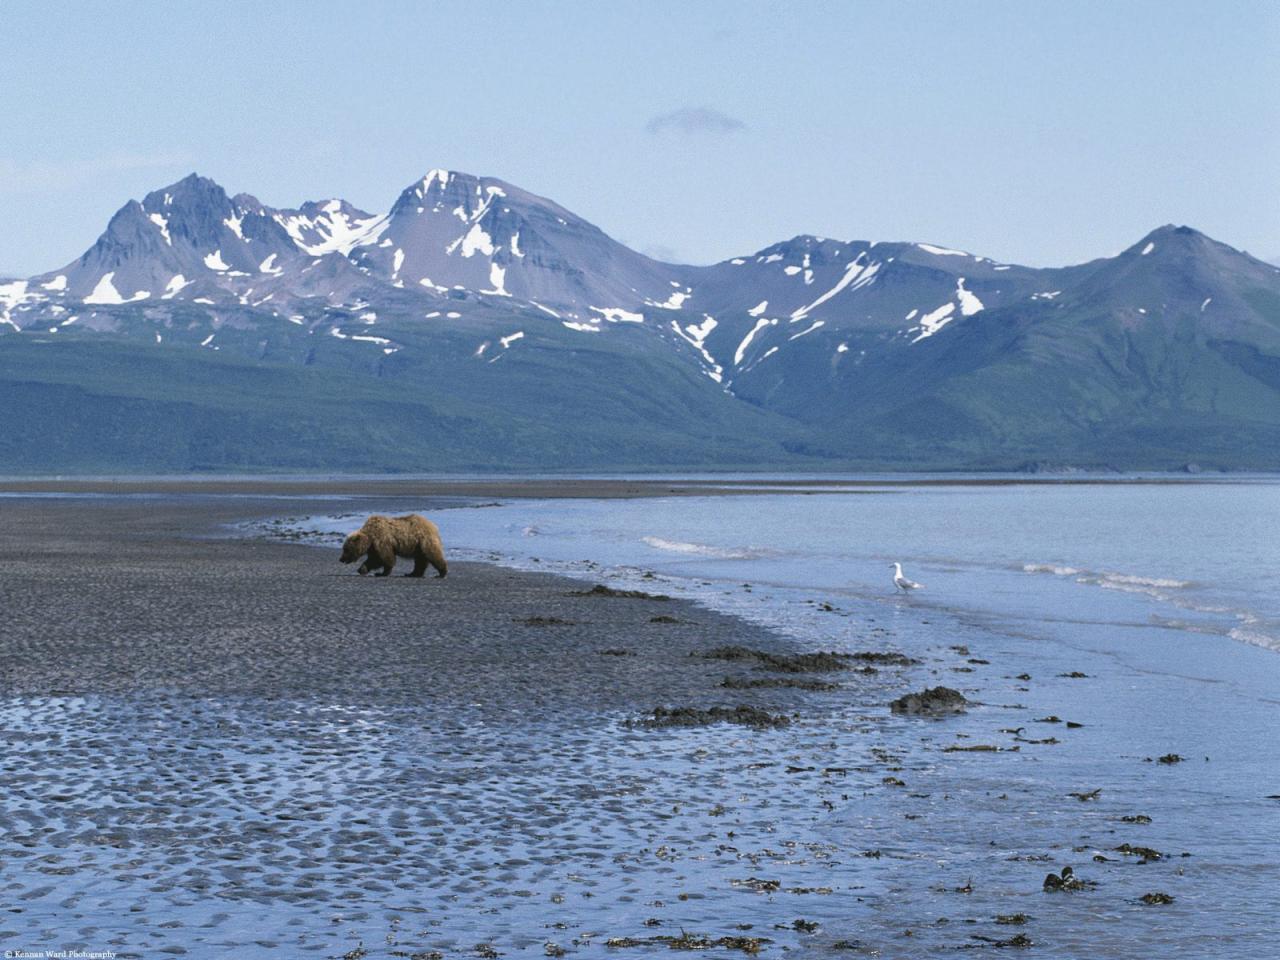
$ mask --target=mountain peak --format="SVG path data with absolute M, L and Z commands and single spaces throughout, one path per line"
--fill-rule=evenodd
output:
M 1180 249 L 1193 249 L 1205 244 L 1214 242 L 1204 234 L 1190 226 L 1169 223 L 1156 228 L 1124 251 L 1125 255 L 1135 252 L 1141 256 L 1146 256 L 1163 247 L 1167 253 L 1169 247 Z

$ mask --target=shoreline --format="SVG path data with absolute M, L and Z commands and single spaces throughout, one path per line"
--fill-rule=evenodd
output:
M 153 497 L 1 499 L 0 565 L 11 601 L 0 645 L 0 731 L 8 740 L 12 786 L 0 812 L 15 912 L 0 927 L 22 949 L 112 949 L 121 957 L 233 951 L 239 957 L 443 956 L 512 955 L 642 956 L 630 947 L 665 951 L 687 933 L 710 942 L 709 958 L 762 954 L 948 956 L 961 947 L 1037 945 L 1036 956 L 1138 958 L 1191 943 L 1178 925 L 1229 910 L 1237 949 L 1269 941 L 1264 901 L 1225 904 L 1204 870 L 1250 870 L 1265 887 L 1264 850 L 1206 856 L 1203 815 L 1178 813 L 1259 736 L 1242 711 L 1234 727 L 1240 744 L 1214 744 L 1201 768 L 1202 714 L 1149 728 L 1128 714 L 1183 690 L 1173 674 L 1140 675 L 1099 648 L 1034 643 L 907 604 L 873 608 L 849 599 L 810 615 L 837 626 L 841 650 L 904 654 L 911 662 L 851 661 L 848 669 L 780 670 L 784 658 L 818 652 L 802 624 L 788 635 L 691 601 L 593 594 L 587 581 L 478 562 L 452 562 L 448 579 L 361 578 L 317 546 L 227 535 L 226 524 L 300 511 L 280 499 L 158 493 Z M 946 684 L 970 699 L 969 713 L 933 720 L 890 713 L 891 699 Z M 386 511 L 413 495 L 424 512 L 458 503 L 414 494 L 306 500 L 306 514 Z M 1075 893 L 1043 893 L 1043 877 L 1068 865 L 1098 887 Z M 1275 814 L 1235 781 L 1216 790 L 1222 801 L 1260 803 L 1252 818 Z M 675 726 L 652 729 L 640 722 L 657 707 L 679 710 Z M 734 724 L 710 713 L 714 708 L 759 710 Z M 1166 891 L 1176 902 L 1152 908 L 1138 898 Z M 1138 866 L 1124 845 L 1161 854 Z M 1153 761 L 1179 750 L 1195 763 Z M 1130 643 L 1155 631 L 1131 624 Z
M 617 598 L 589 594 L 590 584 L 548 572 L 523 572 L 481 561 L 453 561 L 447 578 L 406 579 L 411 562 L 401 560 L 391 578 L 361 577 L 332 551 L 227 531 L 226 524 L 279 515 L 279 501 L 179 502 L 146 503 L 15 499 L 4 503 L 5 531 L 0 537 L 0 565 L 10 567 L 5 588 L 10 594 L 8 633 L 0 647 L 25 651 L 25 663 L 9 652 L 0 685 L 6 695 L 174 693 L 277 698 L 310 697 L 421 704 L 421 689 L 464 702 L 487 698 L 500 711 L 517 709 L 500 691 L 526 688 L 542 705 L 650 708 L 668 696 L 694 696 L 703 682 L 686 682 L 685 658 L 704 644 L 745 640 L 786 653 L 786 639 L 685 600 Z M 594 652 L 622 633 L 636 649 L 622 672 Z M 109 630 L 130 641 L 124 650 Z M 608 691 L 591 690 L 599 679 Z M 350 509 L 349 500 L 328 505 Z
M 806 494 L 876 492 L 898 488 L 1128 485 L 1133 486 L 1205 485 L 1274 478 L 1266 474 L 1216 475 L 1142 475 L 985 476 L 978 474 L 866 477 L 795 477 L 765 473 L 753 478 L 737 474 L 679 479 L 656 477 L 567 477 L 563 478 L 334 476 L 276 478 L 268 476 L 205 477 L 192 478 L 172 477 L 0 478 L 0 496 L 17 498 L 62 495 L 105 495 L 291 497 L 305 498 L 346 497 L 398 499 L 408 497 L 460 497 L 476 499 L 599 499 L 733 495 L 765 495 L 778 492 L 802 492 Z

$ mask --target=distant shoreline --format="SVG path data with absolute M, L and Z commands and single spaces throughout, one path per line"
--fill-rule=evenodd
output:
M 723 478 L 701 475 L 686 478 L 586 477 L 418 477 L 350 476 L 285 477 L 251 476 L 184 478 L 178 477 L 0 478 L 0 495 L 49 494 L 80 495 L 213 495 L 405 497 L 409 496 L 540 499 L 595 499 L 733 495 L 764 495 L 782 492 L 825 493 L 874 493 L 886 488 L 1129 485 L 1195 485 L 1272 480 L 1275 475 L 1247 474 L 1226 476 L 1176 475 L 1132 476 L 1099 474 L 1058 476 L 960 475 L 953 477 L 935 475 L 874 477 L 781 477 L 767 473 L 755 478 L 732 473 Z

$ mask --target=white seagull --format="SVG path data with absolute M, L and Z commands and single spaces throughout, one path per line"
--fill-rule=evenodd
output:
M 903 574 L 900 562 L 893 563 L 894 575 L 893 581 L 896 588 L 905 593 L 917 589 L 921 589 L 923 585 L 906 578 Z

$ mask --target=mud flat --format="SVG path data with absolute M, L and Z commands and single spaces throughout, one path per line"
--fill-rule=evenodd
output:
M 225 536 L 227 523 L 282 512 L 278 499 L 136 492 L 126 497 L 8 498 L 1 503 L 0 550 L 5 622 L 0 637 L 0 722 L 5 790 L 0 807 L 0 942 L 25 950 L 111 950 L 118 956 L 419 956 L 598 950 L 609 938 L 682 936 L 682 925 L 734 953 L 758 912 L 734 883 L 764 868 L 750 863 L 690 868 L 684 862 L 695 848 L 715 851 L 742 816 L 730 814 L 770 733 L 728 725 L 658 734 L 631 722 L 660 709 L 797 714 L 814 694 L 789 686 L 720 688 L 726 676 L 748 673 L 700 654 L 735 643 L 786 657 L 794 646 L 765 631 L 679 600 L 585 589 L 580 581 L 454 562 L 446 579 L 363 578 L 314 547 Z M 313 501 L 308 510 L 350 508 L 346 502 Z M 792 842 L 774 857 L 807 858 Z M 757 826 L 767 834 L 775 815 L 770 809 Z
M 955 956 L 958 949 L 1028 949 L 1035 957 L 1264 956 L 1275 941 L 1277 791 L 1258 755 L 1268 735 L 1249 700 L 1227 739 L 1202 723 L 1147 722 L 1154 705 L 1183 703 L 1184 677 L 1129 668 L 1092 644 L 1056 645 L 895 599 L 872 603 L 813 595 L 786 636 L 681 599 L 660 579 L 611 586 L 451 559 L 448 579 L 360 578 L 329 549 L 289 542 L 289 523 L 244 526 L 251 519 L 422 510 L 437 518 L 449 543 L 449 512 L 474 492 L 455 486 L 444 500 L 397 489 L 394 497 L 242 487 L 232 491 L 160 488 L 0 497 L 0 944 L 19 951 L 110 951 L 119 957 L 333 957 L 652 956 L 696 949 L 702 956 Z M 889 706 L 910 696 L 965 708 L 932 716 Z M 1152 630 L 1126 627 L 1135 644 Z

